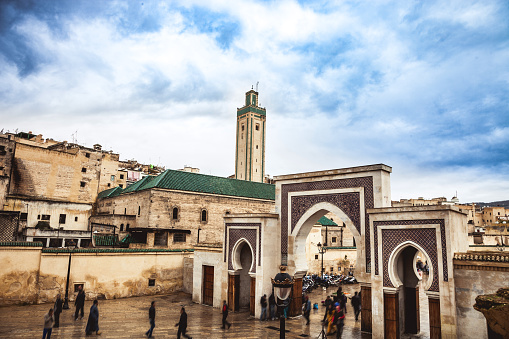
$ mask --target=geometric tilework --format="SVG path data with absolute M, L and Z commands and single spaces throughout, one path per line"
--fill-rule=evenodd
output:
M 282 264 L 286 264 L 286 260 L 288 251 L 288 234 L 289 222 L 295 222 L 293 216 L 294 215 L 292 210 L 292 220 L 288 221 L 288 210 L 289 206 L 288 197 L 289 193 L 296 192 L 327 190 L 347 188 L 353 188 L 364 187 L 364 195 L 365 209 L 374 208 L 373 185 L 373 176 L 365 177 L 307 182 L 281 185 L 281 244 Z M 369 224 L 369 215 L 365 212 L 366 219 L 365 222 L 364 237 L 360 239 L 365 243 L 366 267 L 366 271 L 370 273 L 371 267 L 371 254 Z M 355 214 L 356 207 L 360 204 L 359 199 L 355 204 L 350 196 L 344 200 L 340 197 L 335 201 L 340 204 L 333 203 L 347 215 L 351 214 Z M 304 195 L 297 204 L 300 205 L 305 204 L 301 201 L 306 199 Z M 346 193 L 339 194 L 330 194 L 340 196 Z M 362 221 L 359 215 L 359 226 Z M 340 202 L 345 203 L 342 207 Z M 293 204 L 294 196 L 291 203 Z M 359 229 L 359 233 L 362 234 Z
M 437 251 L 436 230 L 433 228 L 423 228 L 419 229 L 382 229 L 381 236 L 383 271 L 383 285 L 386 287 L 394 287 L 390 279 L 388 269 L 389 258 L 393 250 L 402 243 L 407 241 L 411 241 L 421 246 L 429 257 L 433 268 L 433 280 L 429 289 L 431 291 L 439 292 L 438 273 L 438 262 Z
M 308 196 L 293 196 L 291 203 L 292 208 L 291 211 L 291 231 L 292 233 L 298 221 L 306 211 L 314 205 L 321 202 L 327 202 L 339 207 L 350 219 L 359 233 L 361 234 L 359 197 L 360 193 L 358 192 L 350 192 L 352 193 L 324 194 Z
M 260 264 L 261 260 L 261 250 L 258 249 L 258 243 L 262 244 L 261 243 L 261 223 L 230 223 L 226 224 L 225 233 L 227 233 L 227 239 L 225 235 L 225 245 L 228 239 L 229 248 L 228 253 L 228 269 L 231 270 L 233 269 L 232 259 L 233 255 L 232 251 L 235 244 L 239 239 L 244 238 L 251 246 L 254 251 L 253 256 L 254 263 L 253 267 L 250 272 L 255 274 L 256 270 L 256 266 Z M 233 229 L 229 228 L 232 226 L 239 227 L 258 227 L 258 230 L 249 228 L 247 229 L 241 229 L 237 228 Z M 258 242 L 256 237 L 257 230 L 258 232 Z M 258 263 L 255 261 L 258 256 Z M 225 252 L 225 262 L 226 260 L 226 250 Z
M 400 220 L 380 221 L 376 221 L 373 223 L 374 233 L 374 245 L 375 251 L 374 255 L 375 269 L 375 275 L 379 275 L 378 268 L 378 251 L 376 250 L 378 247 L 378 234 L 377 230 L 378 226 L 395 225 L 421 225 L 423 224 L 434 225 L 438 224 L 440 227 L 440 237 L 442 250 L 442 254 L 443 262 L 442 261 L 443 277 L 444 281 L 448 281 L 447 249 L 447 243 L 445 229 L 445 223 L 444 219 L 418 219 L 414 220 Z M 436 247 L 433 252 L 437 251 Z M 404 241 L 403 239 L 400 243 Z
M 16 240 L 17 236 L 19 220 L 19 216 L 20 216 L 18 212 L 0 212 L 0 241 L 6 241 L 8 242 Z

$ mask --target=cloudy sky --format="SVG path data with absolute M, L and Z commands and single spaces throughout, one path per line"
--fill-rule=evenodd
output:
M 268 124 L 266 162 L 267 173 L 274 175 L 383 163 L 393 167 L 391 182 L 393 199 L 444 196 L 451 198 L 457 191 L 461 202 L 506 200 L 509 196 L 509 5 L 506 0 L 494 1 L 268 1 L 185 0 L 179 1 L 83 1 L 1 0 L 0 5 L 0 130 L 29 131 L 58 140 L 72 141 L 74 132 L 78 143 L 90 146 L 97 143 L 120 154 L 121 159 L 135 159 L 176 169 L 186 165 L 200 168 L 202 173 L 226 176 L 234 173 L 236 108 L 243 105 L 245 92 L 258 83 L 261 106 L 266 107 Z

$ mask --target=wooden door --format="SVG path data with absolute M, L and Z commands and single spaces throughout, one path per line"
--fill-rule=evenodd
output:
M 255 308 L 256 302 L 255 298 L 256 284 L 256 279 L 253 277 L 251 277 L 250 294 L 250 315 L 254 316 L 255 314 Z
M 361 331 L 371 333 L 372 331 L 372 314 L 371 287 L 367 286 L 361 286 Z
M 411 287 L 405 287 L 404 292 L 405 290 L 405 333 L 415 334 L 419 333 L 419 289 Z
M 399 297 L 398 293 L 392 294 L 384 293 L 384 326 L 385 338 L 392 339 L 400 339 L 399 320 Z
M 430 298 L 428 299 L 429 307 L 429 311 L 430 333 L 430 338 L 433 339 L 437 339 L 441 338 L 441 328 L 440 305 L 440 299 Z
M 299 279 L 294 279 L 294 283 L 291 296 L 291 302 L 289 310 L 289 316 L 297 316 L 301 314 L 302 310 L 302 278 L 297 278 Z
M 213 297 L 214 277 L 214 267 L 212 266 L 208 266 L 204 265 L 203 268 L 203 304 L 213 306 Z
M 229 310 L 234 311 L 239 311 L 240 307 L 239 303 L 240 291 L 240 276 L 238 275 L 229 275 L 228 278 L 228 302 Z

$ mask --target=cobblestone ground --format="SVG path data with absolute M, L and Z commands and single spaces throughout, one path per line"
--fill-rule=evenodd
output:
M 228 330 L 221 329 L 221 315 L 219 309 L 192 303 L 190 295 L 182 293 L 177 293 L 169 295 L 131 298 L 111 300 L 100 300 L 99 305 L 101 338 L 145 338 L 144 333 L 149 329 L 148 314 L 148 309 L 152 300 L 156 300 L 156 327 L 153 334 L 155 338 L 176 338 L 177 328 L 173 326 L 178 322 L 181 305 L 185 306 L 188 314 L 188 334 L 195 338 L 279 338 L 279 321 L 260 321 L 249 316 L 247 311 L 229 314 L 229 321 L 234 325 Z M 0 308 L 0 338 L 33 338 L 42 337 L 43 319 L 44 315 L 52 305 L 48 304 L 24 306 L 12 306 Z M 85 318 L 77 321 L 73 320 L 74 309 L 64 310 L 60 319 L 60 327 L 53 330 L 52 338 L 88 338 L 96 336 L 85 336 L 86 321 L 92 301 L 87 301 L 85 305 Z M 320 306 L 318 311 L 312 311 L 310 326 L 305 326 L 305 320 L 301 317 L 287 320 L 286 325 L 287 333 L 285 338 L 317 338 L 321 330 L 321 325 L 320 321 L 323 316 L 324 308 Z M 343 338 L 369 338 L 372 336 L 360 333 L 360 321 L 355 321 L 352 308 L 348 304 Z M 310 295 L 310 300 L 314 303 L 325 299 L 326 295 L 335 292 L 336 288 L 329 288 L 328 291 L 316 290 Z M 361 289 L 358 285 L 345 285 L 343 291 L 352 293 Z

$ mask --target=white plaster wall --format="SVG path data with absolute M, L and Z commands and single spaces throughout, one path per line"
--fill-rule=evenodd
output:
M 203 287 L 203 266 L 214 266 L 214 286 L 213 307 L 219 307 L 222 305 L 222 301 L 227 299 L 228 277 L 227 264 L 223 262 L 223 255 L 221 249 L 195 249 L 194 256 L 193 279 L 192 298 L 193 302 L 201 304 L 203 301 L 203 295 L 202 291 Z

